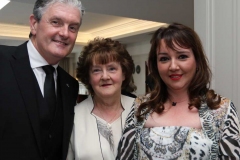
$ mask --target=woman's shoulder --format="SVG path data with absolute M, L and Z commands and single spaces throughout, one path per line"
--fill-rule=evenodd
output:
M 79 112 L 79 113 L 85 111 L 83 110 L 87 110 L 91 111 L 93 108 L 93 101 L 91 96 L 87 96 L 89 97 L 87 98 L 81 102 L 76 105 L 74 109 L 75 110 L 75 114 Z
M 233 103 L 230 99 L 226 97 L 220 96 L 220 100 L 219 107 L 217 110 L 226 110 L 230 108 L 231 108 L 231 103 Z
M 143 103 L 144 102 L 148 101 L 150 98 L 150 94 L 145 94 L 147 95 L 142 95 L 138 96 L 135 100 L 135 103 L 139 105 Z
M 219 107 L 216 109 L 212 109 L 211 111 L 217 119 L 223 119 L 225 118 L 227 114 L 231 113 L 231 110 L 235 110 L 236 113 L 236 109 L 232 101 L 228 98 L 221 96 L 220 103 L 219 102 Z
M 227 115 L 236 114 L 237 117 L 237 110 L 232 100 L 225 97 L 221 97 L 220 107 L 218 108 L 225 110 L 225 114 Z
M 136 99 L 135 98 L 125 95 L 121 94 L 121 101 L 123 102 L 124 101 L 128 101 L 132 102 Z
M 134 104 L 135 113 L 136 112 L 138 112 L 138 110 L 141 104 L 148 101 L 150 98 L 150 94 L 146 94 L 146 95 L 139 96 L 135 99 Z M 142 110 L 141 111 L 142 114 L 146 109 L 146 108 Z

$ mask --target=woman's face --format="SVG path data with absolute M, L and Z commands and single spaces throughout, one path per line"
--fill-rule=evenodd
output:
M 196 61 L 193 53 L 191 48 L 187 49 L 181 47 L 175 44 L 175 46 L 176 50 L 173 50 L 167 47 L 164 40 L 160 40 L 160 46 L 157 50 L 157 65 L 159 74 L 161 78 L 167 86 L 168 90 L 175 91 L 187 91 L 190 84 L 196 72 Z
M 94 62 L 93 61 L 93 66 L 91 67 L 89 72 L 90 76 L 90 84 L 92 87 L 94 91 L 94 95 L 103 98 L 107 98 L 115 96 L 120 96 L 121 94 L 121 89 L 122 83 L 125 79 L 125 77 L 122 71 L 122 70 L 121 66 L 119 62 L 110 62 L 106 64 L 97 64 Z

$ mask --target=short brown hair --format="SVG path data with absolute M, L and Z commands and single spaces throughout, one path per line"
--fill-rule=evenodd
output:
M 91 41 L 85 46 L 84 47 L 78 59 L 77 76 L 77 77 L 86 87 L 89 90 L 90 94 L 94 94 L 94 92 L 89 82 L 89 71 L 92 65 L 94 60 L 98 63 L 102 64 L 106 64 L 112 61 L 115 61 L 120 63 L 124 76 L 125 74 L 125 79 L 122 84 L 122 89 L 132 87 L 128 84 L 131 82 L 133 70 L 134 70 L 134 63 L 132 58 L 129 54 L 124 45 L 122 44 L 118 41 L 113 40 L 109 38 L 100 38 L 98 37 Z

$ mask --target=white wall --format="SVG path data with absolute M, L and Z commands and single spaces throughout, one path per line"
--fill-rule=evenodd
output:
M 141 69 L 140 73 L 139 74 L 135 72 L 133 75 L 134 80 L 135 84 L 137 87 L 136 95 L 144 95 L 146 93 L 145 84 L 145 72 L 146 70 L 145 65 L 145 61 L 147 61 L 148 55 L 146 54 L 142 54 L 144 55 L 133 55 L 132 57 L 134 61 L 135 67 L 135 69 L 137 65 L 139 65 Z
M 75 73 L 76 75 L 76 71 L 78 59 L 79 56 L 81 51 L 82 51 L 83 46 L 81 45 L 75 45 L 71 54 L 73 57 L 72 61 L 73 59 L 72 65 L 74 74 L 76 77 Z
M 199 35 L 203 43 L 206 53 L 209 58 L 213 74 L 212 87 L 220 94 L 231 99 L 234 103 L 239 112 L 240 110 L 240 98 L 238 98 L 240 90 L 240 66 L 239 64 L 240 60 L 240 56 L 238 56 L 240 49 L 239 41 L 240 37 L 240 0 L 194 0 L 194 29 Z
M 146 93 L 145 84 L 145 70 L 146 72 L 145 64 L 145 60 L 146 62 L 148 58 L 148 54 L 150 49 L 150 40 L 148 41 L 144 41 L 139 43 L 135 43 L 127 45 L 126 49 L 127 49 L 129 53 L 132 57 L 134 61 L 135 67 L 138 65 L 140 66 L 141 70 L 139 74 L 136 73 L 136 70 L 135 73 L 133 75 L 134 80 L 137 87 L 136 95 L 143 95 Z

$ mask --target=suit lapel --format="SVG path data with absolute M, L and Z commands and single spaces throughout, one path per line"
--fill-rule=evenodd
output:
M 15 53 L 13 54 L 13 58 L 10 62 L 12 66 L 16 79 L 17 82 L 22 95 L 23 100 L 26 107 L 33 130 L 33 131 L 35 135 L 38 147 L 41 153 L 40 134 L 40 127 L 39 125 L 40 123 L 38 111 L 37 96 L 35 88 L 36 88 L 35 84 L 36 80 L 35 76 L 30 66 L 30 63 L 26 43 L 23 43 L 25 44 L 19 46 Z
M 76 86 L 73 86 L 73 85 L 68 77 L 70 76 L 62 69 L 63 68 L 58 67 L 58 82 L 61 89 L 61 93 L 63 109 L 63 149 L 63 157 L 66 157 L 67 149 L 68 151 L 68 146 L 72 130 L 73 125 L 74 111 L 74 107 L 76 104 L 76 100 L 74 104 L 74 101 L 76 98 L 74 94 L 73 94 Z

